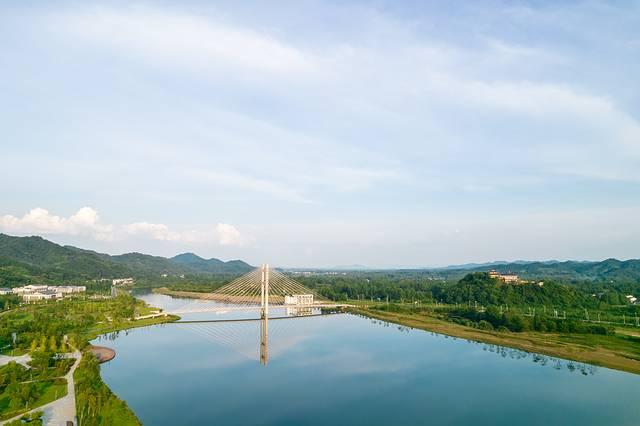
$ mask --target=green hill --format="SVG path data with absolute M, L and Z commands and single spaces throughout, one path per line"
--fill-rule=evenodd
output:
M 13 286 L 40 281 L 46 282 L 88 279 L 111 278 L 130 276 L 142 278 L 157 277 L 162 274 L 183 275 L 241 274 L 250 271 L 253 267 L 245 262 L 237 260 L 226 262 L 216 259 L 204 259 L 192 254 L 183 254 L 171 259 L 138 253 L 131 253 L 113 256 L 70 246 L 61 246 L 38 236 L 18 237 L 0 234 L 0 286 Z
M 561 307 L 576 306 L 580 307 L 591 306 L 597 303 L 594 298 L 572 286 L 555 283 L 547 280 L 541 287 L 535 283 L 530 283 L 515 285 L 504 283 L 497 279 L 490 278 L 488 274 L 483 272 L 476 272 L 468 274 L 453 286 L 445 288 L 440 296 L 445 302 L 452 304 L 466 304 L 469 300 L 485 306 L 492 305 L 500 305 L 521 306 L 525 305 L 536 306 L 545 305 Z
M 232 273 L 230 272 L 242 273 L 246 272 L 249 265 L 240 260 L 234 260 L 225 262 L 215 258 L 207 259 L 202 258 L 192 253 L 184 253 L 173 257 L 169 260 L 175 264 L 184 266 L 203 273 Z

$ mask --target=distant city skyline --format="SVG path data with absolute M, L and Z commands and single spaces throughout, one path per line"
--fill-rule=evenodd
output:
M 290 267 L 329 267 L 357 264 L 373 267 L 430 267 L 501 260 L 591 260 L 640 258 L 640 90 L 636 76 L 640 74 L 640 5 L 635 2 L 490 1 L 481 3 L 320 1 L 273 3 L 188 1 L 182 2 L 6 2 L 0 15 L 0 37 L 6 41 L 0 61 L 0 149 L 0 232 L 12 235 L 40 235 L 52 241 L 113 254 L 135 251 L 170 257 L 181 253 Z

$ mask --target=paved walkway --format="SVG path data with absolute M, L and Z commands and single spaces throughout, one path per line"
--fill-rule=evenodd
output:
M 29 364 L 27 363 L 31 361 L 31 357 L 28 353 L 20 356 L 14 356 L 0 355 L 0 366 L 3 366 L 7 364 L 12 361 L 14 361 L 26 367 L 26 368 L 30 368 Z
M 0 425 L 18 419 L 27 414 L 37 411 L 44 411 L 43 421 L 44 425 L 51 426 L 66 426 L 66 421 L 72 421 L 74 425 L 77 425 L 76 416 L 76 409 L 75 390 L 73 374 L 78 366 L 81 356 L 81 352 L 77 351 L 67 356 L 77 360 L 69 371 L 64 377 L 67 381 L 67 395 L 42 406 L 35 408 L 28 412 L 2 422 Z

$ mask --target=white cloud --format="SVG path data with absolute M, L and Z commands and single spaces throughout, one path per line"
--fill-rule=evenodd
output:
M 232 225 L 223 223 L 219 223 L 216 228 L 219 243 L 222 245 L 242 245 L 242 240 L 241 235 L 237 228 Z
M 179 243 L 198 244 L 216 243 L 220 245 L 231 246 L 241 245 L 243 241 L 242 235 L 237 228 L 230 224 L 220 223 L 214 226 L 207 226 L 202 230 L 191 230 L 177 231 L 164 224 L 144 222 L 137 222 L 123 225 L 101 224 L 97 211 L 89 207 L 83 207 L 76 213 L 67 218 L 53 215 L 43 208 L 34 208 L 21 218 L 10 215 L 0 216 L 0 231 L 18 234 L 31 234 L 85 236 L 104 241 L 125 240 L 132 237 Z
M 231 68 L 267 72 L 283 72 L 288 73 L 308 71 L 312 69 L 310 59 L 294 47 L 285 44 L 269 34 L 246 28 L 238 28 L 207 20 L 194 15 L 144 8 L 133 8 L 125 11 L 121 11 L 99 8 L 93 8 L 84 12 L 55 15 L 51 21 L 55 28 L 71 35 L 77 39 L 91 41 L 126 51 L 149 62 L 201 71 L 222 70 Z
M 153 239 L 163 241 L 178 241 L 183 239 L 183 235 L 177 232 L 170 231 L 168 226 L 163 224 L 157 224 L 145 222 L 135 222 L 137 223 L 128 224 L 123 227 L 125 232 L 130 235 L 151 237 Z
M 99 217 L 96 211 L 89 207 L 83 207 L 76 213 L 68 218 L 52 215 L 45 209 L 41 208 L 34 208 L 20 218 L 10 215 L 0 216 L 0 229 L 6 232 L 25 233 L 60 234 L 73 235 L 90 236 L 98 240 L 111 240 L 114 229 L 113 225 L 104 225 L 99 222 Z

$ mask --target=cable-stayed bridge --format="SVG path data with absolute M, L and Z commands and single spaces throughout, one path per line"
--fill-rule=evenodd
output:
M 269 314 L 269 307 L 275 307 L 286 308 L 288 312 L 303 312 L 313 309 L 337 307 L 341 305 L 332 302 L 321 296 L 316 292 L 278 271 L 270 269 L 269 265 L 265 264 L 236 279 L 213 292 L 200 295 L 197 299 L 202 302 L 197 304 L 191 303 L 167 311 L 167 313 L 177 315 L 208 312 L 215 313 L 233 311 L 260 311 L 260 318 L 267 318 Z
M 337 307 L 342 305 L 331 302 L 317 293 L 278 271 L 272 270 L 266 263 L 262 266 L 234 280 L 211 293 L 200 295 L 197 303 L 189 303 L 166 311 L 166 313 L 179 315 L 201 313 L 224 313 L 235 311 L 259 312 L 259 319 L 232 319 L 225 323 L 206 321 L 188 321 L 173 323 L 179 324 L 207 339 L 230 347 L 248 358 L 258 357 L 261 364 L 266 365 L 269 359 L 269 308 L 285 309 L 286 317 L 309 316 L 323 308 Z M 287 336 L 285 322 L 278 321 L 271 325 L 273 334 L 273 324 L 277 324 L 276 330 L 283 329 L 282 338 L 277 340 L 281 343 L 275 346 L 276 351 L 293 343 L 291 336 Z M 253 338 L 259 332 L 259 350 L 251 350 Z

